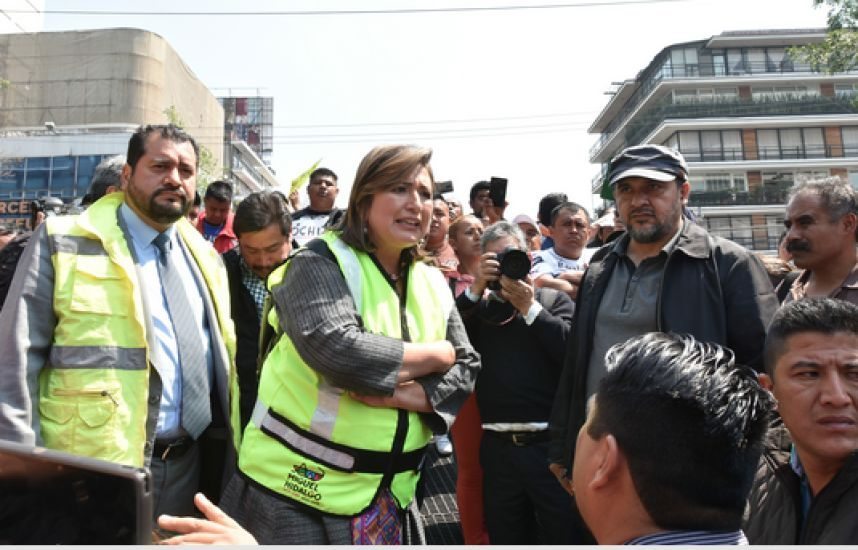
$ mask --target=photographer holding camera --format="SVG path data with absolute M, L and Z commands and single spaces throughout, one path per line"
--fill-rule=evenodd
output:
M 62 200 L 56 197 L 48 196 L 31 201 L 30 206 L 30 226 L 31 230 L 35 230 L 47 217 L 59 215 L 64 213 L 65 206 Z
M 457 298 L 457 304 L 474 347 L 482 356 L 482 369 L 478 377 L 475 392 L 483 429 L 480 453 L 486 526 L 491 544 L 569 544 L 577 540 L 573 525 L 569 520 L 571 498 L 558 484 L 548 469 L 548 421 L 563 362 L 567 337 L 570 332 L 574 306 L 567 294 L 553 289 L 535 289 L 528 275 L 531 266 L 524 235 L 516 225 L 500 220 L 486 229 L 481 240 L 483 253 L 474 284 Z

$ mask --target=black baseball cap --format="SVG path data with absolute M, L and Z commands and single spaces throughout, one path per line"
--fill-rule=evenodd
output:
M 658 181 L 672 181 L 678 178 L 683 180 L 687 179 L 688 170 L 685 160 L 680 152 L 665 146 L 650 144 L 644 144 L 626 148 L 611 160 L 601 190 L 601 198 L 609 200 L 613 200 L 613 186 L 622 179 L 629 177 L 641 177 Z

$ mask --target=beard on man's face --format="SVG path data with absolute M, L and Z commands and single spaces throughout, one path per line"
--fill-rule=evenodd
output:
M 647 244 L 659 241 L 661 239 L 667 234 L 668 228 L 663 224 L 660 223 L 655 225 L 644 228 L 639 228 L 634 226 L 627 228 L 627 230 L 632 240 L 643 244 Z
M 161 224 L 170 224 L 175 222 L 188 213 L 192 204 L 182 189 L 162 188 L 157 190 L 149 197 L 146 214 L 154 221 Z M 179 196 L 179 203 L 171 201 L 167 202 L 157 202 L 158 196 L 165 193 L 172 193 Z
M 659 219 L 654 210 L 644 209 L 647 214 L 655 218 L 655 222 L 650 225 L 640 227 L 633 222 L 635 211 L 622 221 L 631 239 L 639 243 L 646 244 L 657 242 L 674 232 L 678 224 L 682 224 L 681 209 L 681 205 L 677 203 L 667 214 L 664 218 Z

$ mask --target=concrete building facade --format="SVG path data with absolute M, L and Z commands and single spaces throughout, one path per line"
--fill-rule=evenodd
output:
M 223 109 L 214 96 L 163 38 L 149 31 L 127 28 L 99 30 L 0 35 L 0 72 L 10 83 L 0 91 L 0 200 L 18 201 L 47 195 L 58 196 L 68 201 L 85 193 L 82 182 L 92 177 L 91 164 L 104 156 L 125 153 L 129 136 L 139 124 L 169 122 L 167 112 L 172 106 L 186 128 L 211 153 L 216 166 L 223 166 Z
M 826 32 L 820 28 L 777 31 L 726 32 L 706 40 L 671 45 L 665 48 L 634 78 L 622 83 L 588 130 L 601 135 L 590 151 L 591 162 L 601 164 L 600 173 L 593 179 L 592 192 L 598 193 L 608 161 L 624 147 L 642 143 L 658 143 L 679 149 L 688 161 L 692 190 L 689 205 L 711 232 L 726 237 L 754 250 L 773 250 L 783 229 L 782 221 L 787 190 L 798 180 L 833 175 L 842 176 L 858 187 L 858 72 L 828 74 L 791 57 L 788 47 L 823 41 Z

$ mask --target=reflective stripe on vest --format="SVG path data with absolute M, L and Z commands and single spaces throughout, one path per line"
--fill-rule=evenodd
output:
M 52 368 L 92 368 L 93 363 L 102 368 L 129 370 L 143 370 L 147 369 L 146 348 L 124 348 L 116 346 L 70 346 L 53 345 L 50 352 L 50 363 Z
M 329 467 L 346 472 L 356 472 L 374 474 L 383 474 L 391 468 L 391 454 L 387 452 L 371 451 L 346 447 L 339 445 L 335 448 L 329 440 L 321 440 L 312 433 L 303 431 L 283 417 L 275 413 L 261 401 L 257 401 L 252 418 L 256 425 L 285 444 L 318 461 Z M 392 472 L 397 473 L 420 469 L 425 456 L 426 446 L 401 454 L 392 466 Z
M 340 399 L 343 393 L 342 389 L 329 384 L 326 380 L 322 380 L 319 385 L 317 406 L 313 414 L 310 427 L 310 431 L 329 440 L 332 438 L 336 419 L 339 411 Z M 339 259 L 340 267 L 343 272 L 345 280 L 355 303 L 357 311 L 362 311 L 362 282 L 361 269 L 355 252 L 340 239 L 336 239 L 328 243 L 335 255 Z

